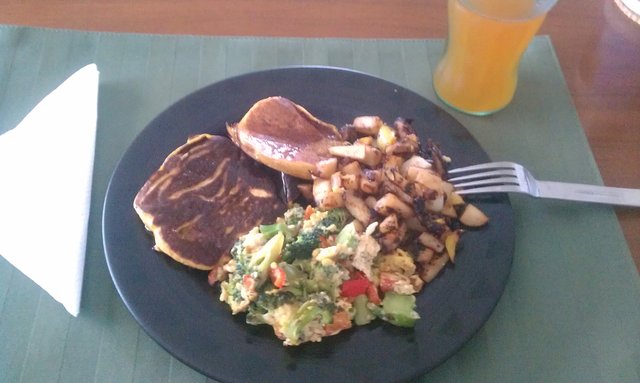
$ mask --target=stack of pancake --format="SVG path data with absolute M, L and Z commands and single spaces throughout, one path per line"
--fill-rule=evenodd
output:
M 225 137 L 203 134 L 191 137 L 185 144 L 170 153 L 158 170 L 147 180 L 134 199 L 134 208 L 147 228 L 155 238 L 155 249 L 190 267 L 209 270 L 229 259 L 229 252 L 238 237 L 261 223 L 271 223 L 285 211 L 292 197 L 288 193 L 296 187 L 291 185 L 292 177 L 310 179 L 317 162 L 329 157 L 328 147 L 343 143 L 340 133 L 333 125 L 320 121 L 300 106 L 285 98 L 271 97 L 259 101 L 251 108 L 239 123 L 227 127 L 232 140 Z

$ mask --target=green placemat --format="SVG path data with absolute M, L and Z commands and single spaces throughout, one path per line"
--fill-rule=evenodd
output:
M 228 77 L 260 69 L 303 64 L 339 66 L 361 70 L 405 86 L 439 104 L 431 87 L 431 72 L 443 50 L 443 40 L 376 40 L 202 37 L 95 33 L 0 26 L 0 134 L 12 128 L 49 92 L 74 71 L 94 61 L 101 71 L 97 144 L 81 316 L 74 318 L 33 283 L 0 257 L 0 382 L 212 382 L 171 357 L 142 331 L 122 303 L 111 282 L 102 250 L 101 211 L 108 180 L 119 158 L 139 131 L 156 115 L 178 99 L 203 86 Z M 517 238 L 513 269 L 505 292 L 489 321 L 459 353 L 418 381 L 423 382 L 640 382 L 640 281 L 613 211 L 609 207 L 538 200 L 513 195 Z M 469 129 L 493 159 L 522 162 L 541 178 L 600 184 L 600 178 L 548 37 L 536 37 L 523 58 L 519 88 L 512 104 L 505 110 L 490 117 L 476 118 L 450 111 Z

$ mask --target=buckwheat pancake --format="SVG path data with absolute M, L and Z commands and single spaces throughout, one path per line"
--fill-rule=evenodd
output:
M 189 137 L 186 143 L 172 152 L 138 192 L 134 200 L 134 207 L 147 229 L 151 231 L 155 239 L 155 249 L 190 267 L 206 270 L 213 268 L 220 259 L 224 259 L 239 236 L 262 222 L 270 222 L 286 210 L 286 204 L 280 199 L 278 175 L 246 155 L 227 138 L 205 134 Z

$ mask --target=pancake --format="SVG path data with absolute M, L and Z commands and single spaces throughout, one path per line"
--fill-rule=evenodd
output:
M 315 117 L 304 108 L 283 97 L 269 97 L 256 102 L 238 123 L 228 125 L 227 130 L 232 140 L 247 154 L 256 160 L 276 170 L 297 178 L 310 180 L 318 162 L 332 157 L 329 151 L 329 147 L 344 145 L 344 141 L 336 127 Z
M 147 229 L 152 232 L 155 240 L 155 249 L 186 265 L 197 269 L 208 270 L 213 268 L 219 260 L 225 259 L 237 238 L 260 223 L 273 221 L 286 210 L 286 203 L 280 199 L 279 174 L 258 163 L 246 155 L 226 137 L 202 134 L 188 138 L 187 143 L 173 151 L 140 189 L 134 200 L 134 207 Z

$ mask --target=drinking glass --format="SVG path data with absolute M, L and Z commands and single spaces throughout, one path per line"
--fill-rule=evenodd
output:
M 448 0 L 448 17 L 449 29 L 446 50 L 433 75 L 433 83 L 435 92 L 442 101 L 457 110 L 474 115 L 485 115 L 493 113 L 503 108 L 510 103 L 514 95 L 518 79 L 518 67 L 521 56 L 544 20 L 547 13 L 555 4 L 557 0 Z

